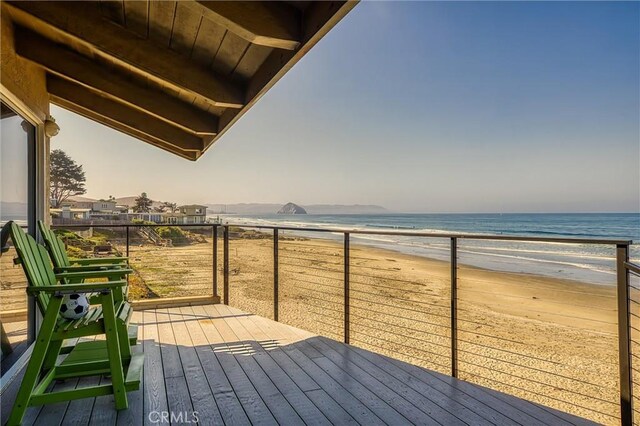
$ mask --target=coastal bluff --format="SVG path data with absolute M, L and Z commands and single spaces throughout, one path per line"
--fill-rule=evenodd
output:
M 302 207 L 293 203 L 289 202 L 282 207 L 278 210 L 277 214 L 307 214 L 307 211 Z

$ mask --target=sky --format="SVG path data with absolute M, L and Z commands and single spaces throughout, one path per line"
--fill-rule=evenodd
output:
M 196 162 L 185 160 L 54 106 L 52 112 L 62 130 L 52 141 L 52 148 L 62 148 L 86 169 L 88 197 L 126 196 L 147 192 L 152 199 L 182 203 L 220 203 L 377 204 L 396 212 L 640 212 L 640 2 L 362 2 L 348 15 Z

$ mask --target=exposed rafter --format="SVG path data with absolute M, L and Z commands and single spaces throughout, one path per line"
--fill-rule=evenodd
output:
M 94 54 L 100 55 L 142 76 L 172 87 L 176 90 L 182 90 L 204 98 L 213 105 L 230 108 L 240 108 L 245 104 L 243 88 L 229 79 L 200 66 L 181 55 L 171 50 L 144 39 L 110 21 L 101 17 L 94 2 L 27 2 L 15 1 L 8 3 L 15 21 L 49 38 L 81 46 Z
M 203 139 L 142 112 L 106 97 L 100 95 L 83 86 L 50 74 L 47 79 L 47 89 L 54 102 L 64 101 L 64 106 L 88 116 L 96 121 L 109 125 L 115 123 L 119 125 L 117 129 L 137 137 L 141 135 L 146 135 L 156 141 L 162 141 L 166 145 L 184 151 L 202 151 L 204 143 Z M 106 123 L 104 119 L 109 119 Z
M 240 1 L 198 1 L 185 3 L 191 8 L 203 14 L 205 18 L 210 20 L 252 43 L 265 46 L 289 50 L 296 50 L 300 45 L 302 24 L 301 19 L 301 13 L 293 7 L 285 3 L 280 2 Z
M 131 107 L 139 109 L 167 122 L 180 127 L 184 130 L 198 134 L 206 134 L 213 135 L 217 133 L 218 117 L 208 113 L 166 94 L 166 93 L 141 86 L 122 76 L 106 69 L 99 64 L 79 54 L 53 42 L 27 29 L 16 27 L 16 52 L 21 56 L 36 63 L 50 72 L 88 87 L 100 93 L 121 101 Z

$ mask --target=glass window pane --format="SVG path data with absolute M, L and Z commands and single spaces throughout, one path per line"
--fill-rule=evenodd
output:
M 33 126 L 2 102 L 0 124 L 0 226 L 11 220 L 26 228 L 31 225 L 29 202 L 33 188 L 29 188 L 29 175 L 33 170 L 29 163 L 29 151 L 33 148 L 35 130 Z M 12 246 L 8 251 L 2 254 L 0 258 L 0 327 L 2 341 L 1 352 L 1 374 L 5 373 L 24 352 L 27 348 L 29 343 L 28 335 L 29 315 L 28 299 L 25 291 L 26 281 L 22 268 L 13 264 L 13 259 L 17 254 Z

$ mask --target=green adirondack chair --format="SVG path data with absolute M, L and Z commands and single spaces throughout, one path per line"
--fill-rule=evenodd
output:
M 80 272 L 99 271 L 115 269 L 121 270 L 122 274 L 118 279 L 125 280 L 127 276 L 131 271 L 128 267 L 128 257 L 86 258 L 81 259 L 69 258 L 67 254 L 65 244 L 44 221 L 40 220 L 37 223 L 40 232 L 54 267 L 54 272 L 58 273 L 67 272 Z M 138 325 L 129 325 L 128 333 L 131 346 L 137 343 Z M 84 282 L 84 278 L 80 276 L 73 277 L 72 274 L 67 274 L 71 277 L 61 280 L 64 284 L 69 283 L 76 284 Z M 114 294 L 115 301 L 127 300 L 128 286 L 124 285 L 122 288 L 122 293 Z M 95 296 L 90 299 L 92 304 L 100 303 Z M 69 349 L 65 346 L 63 346 L 63 352 Z
M 41 220 L 38 220 L 38 228 L 43 239 L 52 261 L 56 272 L 79 272 L 109 269 L 126 269 L 128 266 L 128 257 L 86 258 L 69 258 L 66 249 L 64 241 L 55 234 L 54 231 Z M 124 296 L 126 299 L 128 287 L 124 285 Z M 126 276 L 127 275 L 123 275 L 123 280 Z M 83 282 L 81 280 L 74 282 Z
M 38 228 L 47 248 L 56 267 L 79 266 L 88 267 L 119 267 L 128 265 L 128 257 L 108 257 L 78 258 L 69 258 L 66 249 L 64 241 L 56 235 L 52 229 L 41 220 L 38 220 Z
M 143 353 L 132 353 L 127 332 L 127 325 L 133 312 L 127 301 L 117 300 L 127 282 L 119 279 L 126 270 L 110 270 L 54 273 L 47 251 L 13 222 L 10 228 L 12 240 L 18 254 L 17 263 L 21 263 L 28 282 L 27 292 L 34 296 L 43 319 L 35 341 L 32 353 L 7 424 L 11 426 L 20 424 L 28 407 L 84 398 L 113 394 L 117 410 L 128 408 L 127 392 L 139 389 L 144 359 Z M 84 317 L 76 320 L 64 320 L 59 314 L 64 295 L 72 293 L 97 293 L 100 306 L 92 308 Z M 112 383 L 61 391 L 49 390 L 50 384 L 55 380 L 97 375 L 109 375 Z M 95 336 L 106 335 L 106 340 L 78 341 L 64 358 L 60 357 L 64 340 Z M 64 280 L 87 279 L 100 277 L 115 278 L 115 281 L 84 283 L 60 283 Z

